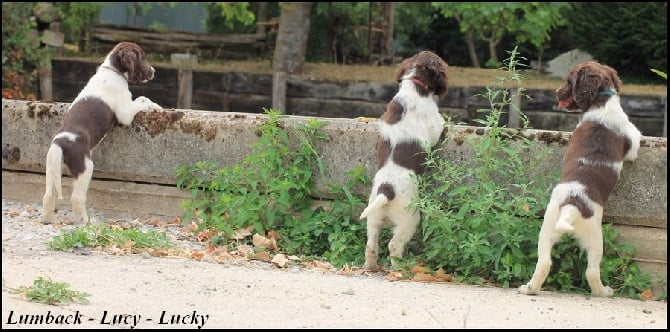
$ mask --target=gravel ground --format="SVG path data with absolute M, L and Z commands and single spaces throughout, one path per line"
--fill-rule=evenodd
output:
M 278 268 L 276 264 L 246 259 L 229 259 L 222 262 L 210 258 L 199 261 L 192 258 L 172 256 L 158 258 L 148 254 L 115 254 L 94 251 L 60 252 L 50 250 L 44 242 L 72 225 L 43 225 L 38 221 L 42 205 L 2 200 L 2 328 L 372 328 L 654 328 L 667 329 L 667 302 L 634 300 L 621 298 L 591 298 L 584 295 L 544 292 L 536 296 L 519 295 L 516 290 L 445 283 L 389 281 L 385 274 L 355 273 L 344 274 L 319 266 Z M 66 283 L 73 289 L 89 293 L 90 304 L 45 305 L 25 301 L 9 290 L 22 286 L 29 286 L 39 276 Z M 167 220 L 158 223 L 184 252 L 205 249 L 191 235 Z M 145 224 L 149 220 L 107 220 L 120 225 Z M 20 318 L 41 317 L 45 319 L 42 323 L 20 323 Z M 57 219 L 66 221 L 72 218 L 66 208 L 57 213 Z M 90 213 L 95 220 L 106 220 L 104 214 Z

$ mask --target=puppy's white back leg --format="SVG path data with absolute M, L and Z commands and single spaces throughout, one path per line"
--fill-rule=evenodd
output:
M 405 246 L 410 240 L 414 234 L 420 222 L 420 216 L 419 212 L 411 213 L 407 212 L 394 218 L 394 223 L 393 236 L 388 245 L 392 266 L 396 270 L 399 266 L 399 258 L 403 257 Z
M 593 296 L 600 297 L 611 297 L 614 292 L 612 288 L 602 284 L 600 266 L 603 254 L 603 240 L 601 220 L 602 216 L 602 210 L 599 214 L 597 210 L 593 217 L 585 221 L 583 227 L 576 236 L 581 245 L 587 253 L 587 257 L 588 261 L 585 275 Z
M 47 152 L 45 178 L 45 192 L 43 198 L 43 204 L 42 223 L 53 223 L 54 219 L 55 203 L 54 191 L 56 191 L 59 199 L 62 199 L 61 179 L 62 171 L 62 149 L 57 144 L 52 144 Z
M 85 161 L 85 166 L 84 170 L 73 182 L 73 188 L 71 200 L 73 212 L 80 219 L 77 221 L 85 223 L 90 221 L 86 210 L 86 203 L 87 193 L 92 177 L 94 165 L 92 160 L 86 156 Z
M 531 280 L 525 285 L 520 286 L 518 289 L 519 294 L 532 295 L 537 294 L 549 274 L 552 263 L 551 258 L 551 251 L 556 241 L 561 237 L 562 233 L 556 230 L 555 226 L 559 213 L 559 208 L 558 203 L 554 200 L 549 203 L 546 210 L 543 223 L 539 233 L 538 246 L 538 260 Z
M 379 250 L 378 240 L 381 229 L 383 225 L 383 216 L 378 212 L 374 212 L 367 216 L 367 239 L 365 255 L 365 263 L 363 268 L 369 270 L 375 270 L 379 269 L 378 262 L 377 264 L 378 256 L 378 248 Z

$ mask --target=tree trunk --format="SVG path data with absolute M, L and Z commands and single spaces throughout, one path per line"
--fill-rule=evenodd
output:
M 268 2 L 259 2 L 257 11 L 256 16 L 256 22 L 263 22 L 266 20 L 267 16 L 267 12 Z M 258 24 L 256 33 L 259 35 L 265 36 L 266 32 L 266 26 L 264 25 Z
M 383 2 L 382 4 L 384 20 L 384 46 L 382 51 L 383 55 L 392 59 L 393 53 L 394 16 L 395 2 Z
M 488 39 L 489 43 L 490 61 L 490 62 L 497 67 L 499 62 L 496 49 L 498 44 L 500 41 L 500 39 L 490 38 Z
M 273 83 L 281 85 L 286 83 L 277 81 L 284 80 L 285 74 L 301 74 L 304 66 L 308 35 L 309 35 L 311 7 L 313 3 L 309 2 L 280 2 L 280 19 L 272 63 L 273 77 Z M 285 108 L 284 102 L 285 98 L 285 89 L 273 89 L 273 109 L 284 114 Z M 283 96 L 276 95 L 283 92 Z
M 479 68 L 481 68 L 476 52 L 474 42 L 473 36 L 473 32 L 471 30 L 467 30 L 465 34 L 466 38 L 466 43 L 472 67 Z

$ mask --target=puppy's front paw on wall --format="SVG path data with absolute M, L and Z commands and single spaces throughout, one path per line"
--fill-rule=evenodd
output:
M 143 110 L 162 110 L 163 108 L 159 105 L 153 102 L 148 98 L 143 96 L 139 96 L 135 101 L 141 105 Z

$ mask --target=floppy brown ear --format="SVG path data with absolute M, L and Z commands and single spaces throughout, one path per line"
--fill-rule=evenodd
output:
M 447 92 L 448 88 L 448 65 L 444 62 L 440 62 L 440 67 L 438 72 L 438 76 L 436 79 L 437 87 L 436 85 L 435 94 L 437 95 L 441 98 L 445 96 Z
M 402 61 L 398 66 L 395 72 L 395 78 L 397 82 L 401 82 L 400 81 L 402 77 L 406 72 L 408 70 L 411 68 L 411 64 L 413 63 L 416 56 L 415 54 L 414 56 L 413 56 Z
M 574 101 L 581 110 L 587 111 L 595 100 L 597 94 L 601 87 L 604 79 L 601 75 L 586 67 L 582 67 L 578 72 L 576 76 L 576 80 L 573 86 L 573 91 L 572 93 Z
M 618 94 L 621 90 L 620 89 L 622 85 L 621 79 L 619 77 L 618 73 L 614 68 L 607 66 L 605 66 L 608 72 L 609 77 L 612 83 L 613 87 L 617 92 Z
M 136 73 L 137 65 L 139 62 L 139 55 L 135 49 L 127 47 L 121 50 L 121 63 L 128 72 L 128 79 L 131 81 L 137 81 L 135 74 Z

